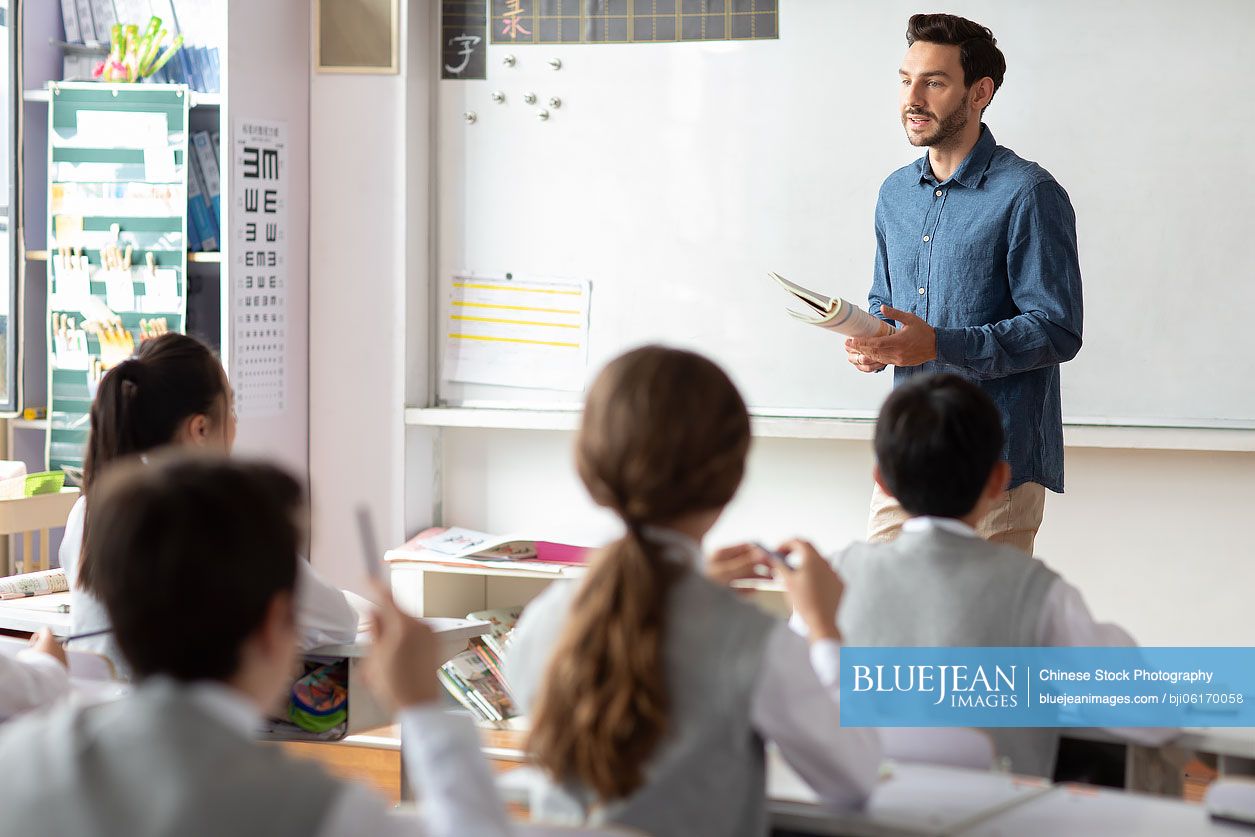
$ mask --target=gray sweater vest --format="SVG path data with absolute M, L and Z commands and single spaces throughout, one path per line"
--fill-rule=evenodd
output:
M 290 759 L 276 747 L 263 747 L 200 709 L 175 685 L 146 686 L 127 699 L 85 708 L 67 706 L 9 725 L 0 735 L 0 820 L 5 834 L 93 837 L 202 837 L 240 835 L 308 837 L 317 833 L 341 786 L 314 765 Z
M 1059 576 L 1046 565 L 1016 549 L 935 529 L 918 532 L 905 532 L 889 544 L 853 544 L 834 561 L 846 584 L 838 619 L 846 646 L 911 646 L 938 647 L 1038 646 L 1038 629 L 1044 598 Z M 999 756 L 1007 758 L 1014 772 L 1050 777 L 1053 770 L 1058 735 L 1052 730 L 1007 728 L 986 730 L 993 739 Z
M 690 571 L 670 590 L 666 616 L 664 662 L 670 705 L 670 730 L 646 768 L 646 784 L 626 798 L 601 805 L 588 789 L 550 782 L 543 787 L 532 811 L 533 818 L 565 823 L 613 823 L 641 830 L 655 837 L 691 837 L 699 834 L 758 837 L 767 833 L 764 744 L 751 725 L 751 706 L 768 637 L 779 621 Z M 525 713 L 534 707 L 551 655 L 566 621 L 578 584 L 556 582 L 527 607 L 507 650 L 507 673 L 512 692 Z

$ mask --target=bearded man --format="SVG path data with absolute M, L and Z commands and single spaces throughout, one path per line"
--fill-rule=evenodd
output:
M 891 336 L 845 341 L 849 363 L 868 374 L 895 366 L 895 386 L 921 373 L 952 371 L 977 383 L 997 404 L 1004 427 L 1003 458 L 1011 465 L 1011 476 L 1001 501 L 981 521 L 977 532 L 990 540 L 1015 546 L 1030 554 L 1043 517 L 1045 490 L 1063 492 L 1063 439 L 1059 365 L 1077 355 L 1082 341 L 1082 294 L 1074 212 L 1066 192 L 1047 171 L 998 144 L 981 117 L 1005 77 L 1006 61 L 988 27 L 948 14 L 916 14 L 908 20 L 908 49 L 900 71 L 900 114 L 910 144 L 928 149 L 923 158 L 892 173 L 880 189 L 875 219 L 877 252 L 868 310 L 899 327 Z M 909 515 L 879 486 L 874 486 L 868 541 L 894 539 Z

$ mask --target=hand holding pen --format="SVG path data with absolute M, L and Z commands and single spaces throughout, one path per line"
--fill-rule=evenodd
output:
M 806 625 L 811 641 L 822 639 L 841 640 L 837 626 L 837 614 L 844 591 L 844 583 L 829 562 L 822 557 L 809 542 L 795 538 L 783 544 L 775 553 L 775 566 L 785 587 L 794 610 Z
M 30 637 L 30 646 L 35 650 L 48 655 L 56 659 L 64 666 L 68 667 L 66 650 L 47 627 L 41 629 Z

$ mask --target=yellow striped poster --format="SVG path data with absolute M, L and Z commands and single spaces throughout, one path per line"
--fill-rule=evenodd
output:
M 583 391 L 586 375 L 590 282 L 578 280 L 505 279 L 456 276 L 450 279 L 444 330 L 443 378 L 449 381 L 568 391 Z

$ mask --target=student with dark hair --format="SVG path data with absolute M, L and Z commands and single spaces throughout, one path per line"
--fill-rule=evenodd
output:
M 856 646 L 1133 646 L 1135 641 L 1119 626 L 1095 622 L 1079 591 L 1041 561 L 1016 548 L 983 540 L 974 528 L 999 501 L 1011 471 L 1000 455 L 1003 444 L 999 411 L 983 389 L 955 374 L 919 376 L 896 388 L 883 405 L 876 426 L 874 479 L 882 491 L 899 502 L 910 517 L 893 543 L 855 543 L 831 560 L 847 586 L 837 623 L 846 644 Z M 999 729 L 989 731 L 1014 772 L 1051 777 L 1058 733 L 1047 730 Z M 1173 730 L 1120 730 L 1136 742 L 1159 745 L 1175 734 Z
M 880 188 L 875 215 L 877 251 L 869 299 L 869 311 L 900 326 L 892 336 L 845 341 L 849 362 L 862 372 L 879 372 L 892 364 L 897 385 L 929 372 L 957 372 L 976 382 L 997 407 L 1005 434 L 1001 457 L 1010 464 L 1010 480 L 976 525 L 983 536 L 1031 554 L 1043 516 L 1045 492 L 1064 490 L 1064 456 L 1059 365 L 1075 357 L 1082 344 L 1082 294 L 1075 217 L 1068 195 L 1047 170 L 999 145 L 981 119 L 1003 82 L 1007 63 L 990 29 L 951 14 L 915 14 L 907 22 L 907 52 L 900 68 L 900 116 L 909 144 L 928 149 L 919 160 L 892 173 Z M 892 541 L 909 514 L 895 499 L 874 488 L 868 530 L 869 541 Z
M 94 586 L 113 622 L 118 643 L 139 681 L 130 696 L 91 706 L 70 706 L 18 721 L 0 731 L 0 801 L 5 833 L 133 837 L 235 835 L 318 837 L 415 834 L 418 826 L 390 817 L 382 800 L 367 788 L 333 779 L 312 763 L 289 758 L 280 748 L 255 743 L 252 733 L 288 690 L 297 658 L 296 593 L 307 512 L 301 488 L 291 476 L 271 466 L 186 455 L 113 469 L 93 489 L 93 524 L 85 545 L 92 556 Z M 403 614 L 383 589 L 374 621 L 375 642 L 367 662 L 371 683 L 385 703 L 398 707 L 407 770 L 424 797 L 426 835 L 505 835 L 510 830 L 469 719 L 445 712 L 438 704 L 437 639 L 422 623 Z
M 588 394 L 576 447 L 577 470 L 593 500 L 621 517 L 626 533 L 599 553 L 581 583 L 554 583 L 526 608 L 511 641 L 506 662 L 513 695 L 532 721 L 528 750 L 548 779 L 532 815 L 550 821 L 622 824 L 658 837 L 762 835 L 767 832 L 764 742 L 769 739 L 827 803 L 858 804 L 871 790 L 877 778 L 880 749 L 874 730 L 841 729 L 838 708 L 838 650 L 835 618 L 841 582 L 809 545 L 795 540 L 783 546 L 802 560 L 799 569 L 779 568 L 796 609 L 811 629 L 811 648 L 781 622 L 702 576 L 700 542 L 738 490 L 750 442 L 749 418 L 739 392 L 715 363 L 689 352 L 650 345 L 621 356 L 602 370 Z
M 204 343 L 186 335 L 168 333 L 143 343 L 136 355 L 108 371 L 102 380 L 90 411 L 91 428 L 85 461 L 83 495 L 71 510 L 58 556 L 70 582 L 73 634 L 107 631 L 111 624 L 96 589 L 95 558 L 83 544 L 96 520 L 92 500 L 97 482 L 120 461 L 139 459 L 166 447 L 187 447 L 229 455 L 235 439 L 236 424 L 232 392 L 221 363 Z M 298 565 L 297 621 L 301 631 L 300 643 L 303 651 L 323 645 L 354 642 L 359 619 L 343 593 L 321 580 L 305 560 Z M 75 642 L 75 650 L 95 651 L 109 657 L 122 674 L 128 669 L 112 635 L 107 633 Z

